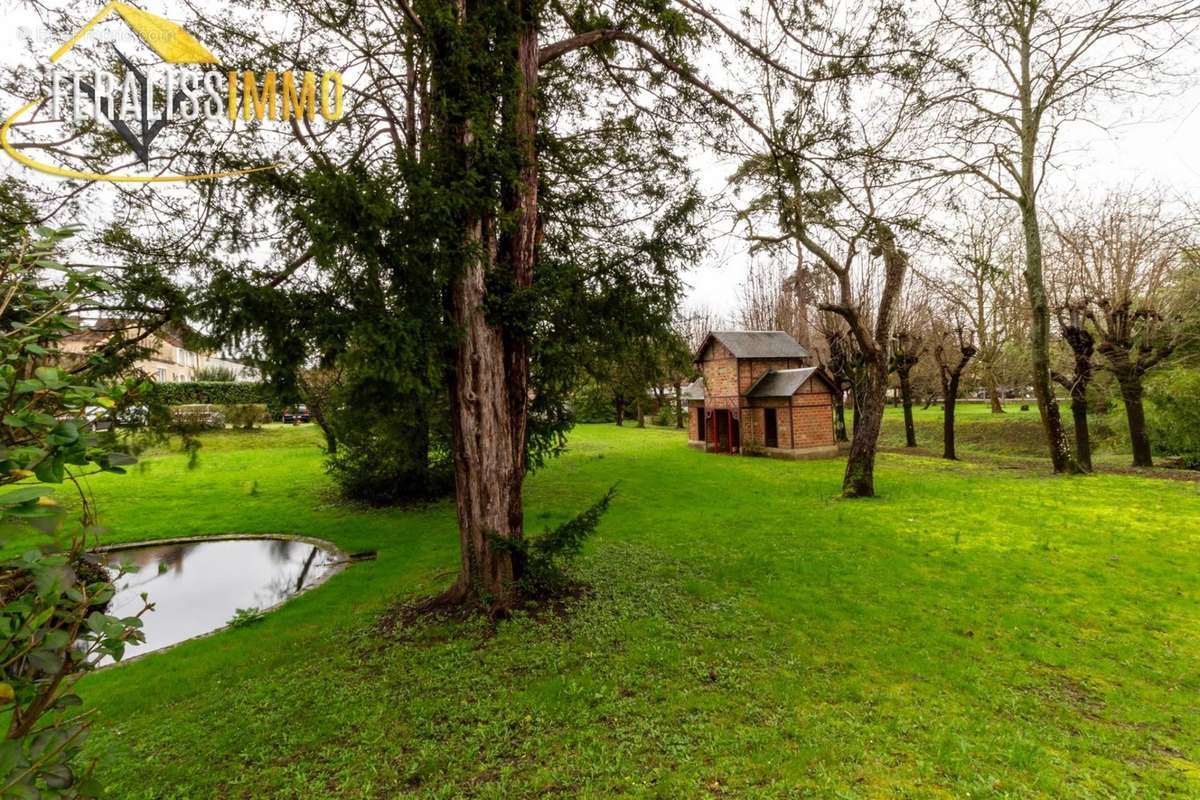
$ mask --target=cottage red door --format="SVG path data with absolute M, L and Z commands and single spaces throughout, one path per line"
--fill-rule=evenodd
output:
M 715 450 L 718 452 L 729 452 L 730 446 L 730 415 L 728 411 L 723 410 L 715 412 L 716 423 Z

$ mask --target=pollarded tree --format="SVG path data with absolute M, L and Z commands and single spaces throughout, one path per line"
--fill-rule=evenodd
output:
M 924 351 L 923 337 L 906 325 L 897 331 L 893 339 L 892 352 L 892 370 L 896 372 L 898 380 L 905 425 L 906 447 L 918 447 L 912 410 L 913 406 L 913 393 L 911 377 L 912 369 L 919 363 Z
M 853 376 L 851 347 L 841 318 L 827 312 L 819 312 L 815 327 L 820 342 L 816 349 L 817 363 L 829 373 L 833 380 L 835 388 L 833 395 L 834 432 L 836 442 L 848 442 L 849 438 L 845 419 L 845 398 L 848 390 L 853 397 Z
M 1040 191 L 1056 156 L 1062 128 L 1074 121 L 1098 121 L 1097 102 L 1152 89 L 1153 81 L 1169 71 L 1169 60 L 1193 35 L 1200 7 L 1190 0 L 1107 0 L 1097 3 L 1038 0 L 1003 0 L 994 3 L 975 0 L 952 0 L 939 5 L 938 37 L 949 73 L 959 76 L 938 98 L 948 112 L 937 124 L 946 137 L 934 150 L 944 161 L 948 173 L 973 176 L 987 192 L 1009 201 L 1020 214 L 1024 244 L 1024 282 L 1031 315 L 1030 343 L 1033 384 L 1055 472 L 1077 471 L 1063 426 L 1050 372 L 1050 327 L 1052 315 L 1044 274 Z
M 932 326 L 935 345 L 933 351 L 941 381 L 943 400 L 943 458 L 957 460 L 955 436 L 955 415 L 959 389 L 963 374 L 977 350 L 974 344 L 973 334 L 960 322 L 952 330 L 942 322 L 935 321 Z
M 912 411 L 914 400 L 913 372 L 918 366 L 927 349 L 929 315 L 927 301 L 922 293 L 914 291 L 910 284 L 905 290 L 900 309 L 898 313 L 892 344 L 891 361 L 891 370 L 896 373 L 899 392 L 904 418 L 906 447 L 917 447 L 916 434 Z M 920 277 L 913 273 L 914 278 Z
M 1095 329 L 1095 349 L 1118 384 L 1124 401 L 1135 466 L 1152 466 L 1152 453 L 1143 404 L 1145 375 L 1170 355 L 1177 346 L 1181 332 L 1176 313 L 1167 304 L 1172 295 L 1167 289 L 1170 276 L 1181 267 L 1196 231 L 1170 211 L 1161 195 L 1126 192 L 1113 193 L 1093 207 L 1081 206 L 1058 227 L 1057 237 L 1063 257 L 1070 265 L 1087 306 L 1087 318 Z
M 1070 398 L 1075 438 L 1075 455 L 1080 467 L 1086 471 L 1092 471 L 1091 446 L 1088 413 L 1088 390 L 1093 378 L 1095 345 L 1094 337 L 1087 324 L 1087 305 L 1081 301 L 1058 306 L 1057 311 L 1060 334 L 1072 353 L 1072 372 L 1068 374 L 1057 371 L 1053 372 L 1054 380 L 1066 390 Z

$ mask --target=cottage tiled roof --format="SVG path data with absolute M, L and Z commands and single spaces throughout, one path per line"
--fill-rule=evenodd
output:
M 790 397 L 814 375 L 818 372 L 818 368 L 802 368 L 804 369 L 770 370 L 763 374 L 749 389 L 746 396 L 754 398 L 767 398 Z
M 715 331 L 708 334 L 697 353 L 697 360 L 714 338 L 727 348 L 738 358 L 807 358 L 810 354 L 790 335 L 781 331 Z
M 688 400 L 705 400 L 705 386 L 703 377 L 702 376 L 683 389 L 682 394 L 683 399 Z

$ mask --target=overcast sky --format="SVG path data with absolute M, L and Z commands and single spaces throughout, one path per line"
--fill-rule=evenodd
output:
M 1043 197 L 1052 205 L 1073 196 L 1103 193 L 1106 187 L 1160 185 L 1177 198 L 1200 197 L 1200 85 L 1194 85 L 1170 97 L 1146 99 L 1104 111 L 1109 124 L 1105 127 L 1075 123 L 1064 139 L 1058 166 L 1047 180 Z M 706 305 L 728 316 L 736 306 L 736 288 L 746 274 L 750 262 L 746 247 L 737 235 L 729 235 L 728 224 L 714 231 L 713 250 L 705 261 L 687 274 L 689 305 Z M 24 49 L 21 37 L 31 31 L 37 33 L 36 20 L 15 0 L 0 0 L 4 23 L 0 30 L 0 67 L 11 70 Z M 712 194 L 722 191 L 731 168 L 699 153 L 692 158 L 704 189 Z M 27 179 L 33 174 L 2 156 L 0 172 Z M 60 44 L 42 36 L 37 39 L 47 55 Z M 165 11 L 163 1 L 138 3 L 150 11 Z M 9 101 L 0 110 L 5 118 L 16 110 L 16 103 Z
M 1171 97 L 1144 99 L 1135 104 L 1105 109 L 1108 127 L 1075 123 L 1062 143 L 1058 165 L 1048 177 L 1042 194 L 1045 204 L 1055 206 L 1074 198 L 1098 195 L 1110 188 L 1161 186 L 1172 198 L 1200 200 L 1200 85 L 1194 85 Z M 705 305 L 729 317 L 736 306 L 736 286 L 743 280 L 750 263 L 746 246 L 737 235 L 726 236 L 714 243 L 714 249 L 705 263 L 688 274 L 690 306 Z M 731 169 L 699 154 L 693 158 L 705 188 L 712 193 L 722 190 Z

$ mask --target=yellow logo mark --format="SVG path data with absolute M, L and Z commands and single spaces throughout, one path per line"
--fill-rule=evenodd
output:
M 21 153 L 9 143 L 8 136 L 11 125 L 32 108 L 40 103 L 45 98 L 41 98 L 28 103 L 7 119 L 0 128 L 0 147 L 15 160 L 32 169 L 48 174 L 71 179 L 128 183 L 164 183 L 211 179 L 236 176 L 265 170 L 274 169 L 275 165 L 222 172 L 187 175 L 162 175 L 148 176 L 126 175 L 112 175 L 68 169 L 38 162 Z
M 149 148 L 156 136 L 177 118 L 190 122 L 205 116 L 213 118 L 222 112 L 218 72 L 210 69 L 152 69 L 142 72 L 117 50 L 127 69 L 123 77 L 101 71 L 67 74 L 75 125 L 81 123 L 82 94 L 91 99 L 95 120 L 106 119 L 147 168 L 150 164 Z M 231 122 L 237 120 L 239 104 L 245 121 L 313 119 L 318 115 L 332 123 L 343 118 L 343 80 L 340 71 L 326 71 L 319 76 L 310 70 L 299 76 L 290 71 L 267 70 L 259 83 L 254 72 L 229 70 L 225 114 Z M 116 13 L 132 31 L 167 64 L 216 65 L 219 59 L 180 25 L 118 0 L 110 0 L 76 34 L 49 57 L 56 64 L 94 28 Z M 124 183 L 165 183 L 231 177 L 272 169 L 275 165 L 200 174 L 130 175 L 98 173 L 38 162 L 21 150 L 42 145 L 11 144 L 10 135 L 35 107 L 47 100 L 43 97 L 26 104 L 0 124 L 0 149 L 17 162 L 43 173 L 70 179 Z M 50 70 L 52 117 L 58 121 L 62 104 L 60 73 Z M 162 103 L 155 101 L 161 88 Z M 140 120 L 140 136 L 135 131 Z
M 113 0 L 106 5 L 70 40 L 52 54 L 50 60 L 55 63 L 72 48 L 97 24 L 114 12 L 120 15 L 151 49 L 168 63 L 202 63 L 217 64 L 217 58 L 202 44 L 177 24 L 122 2 Z

